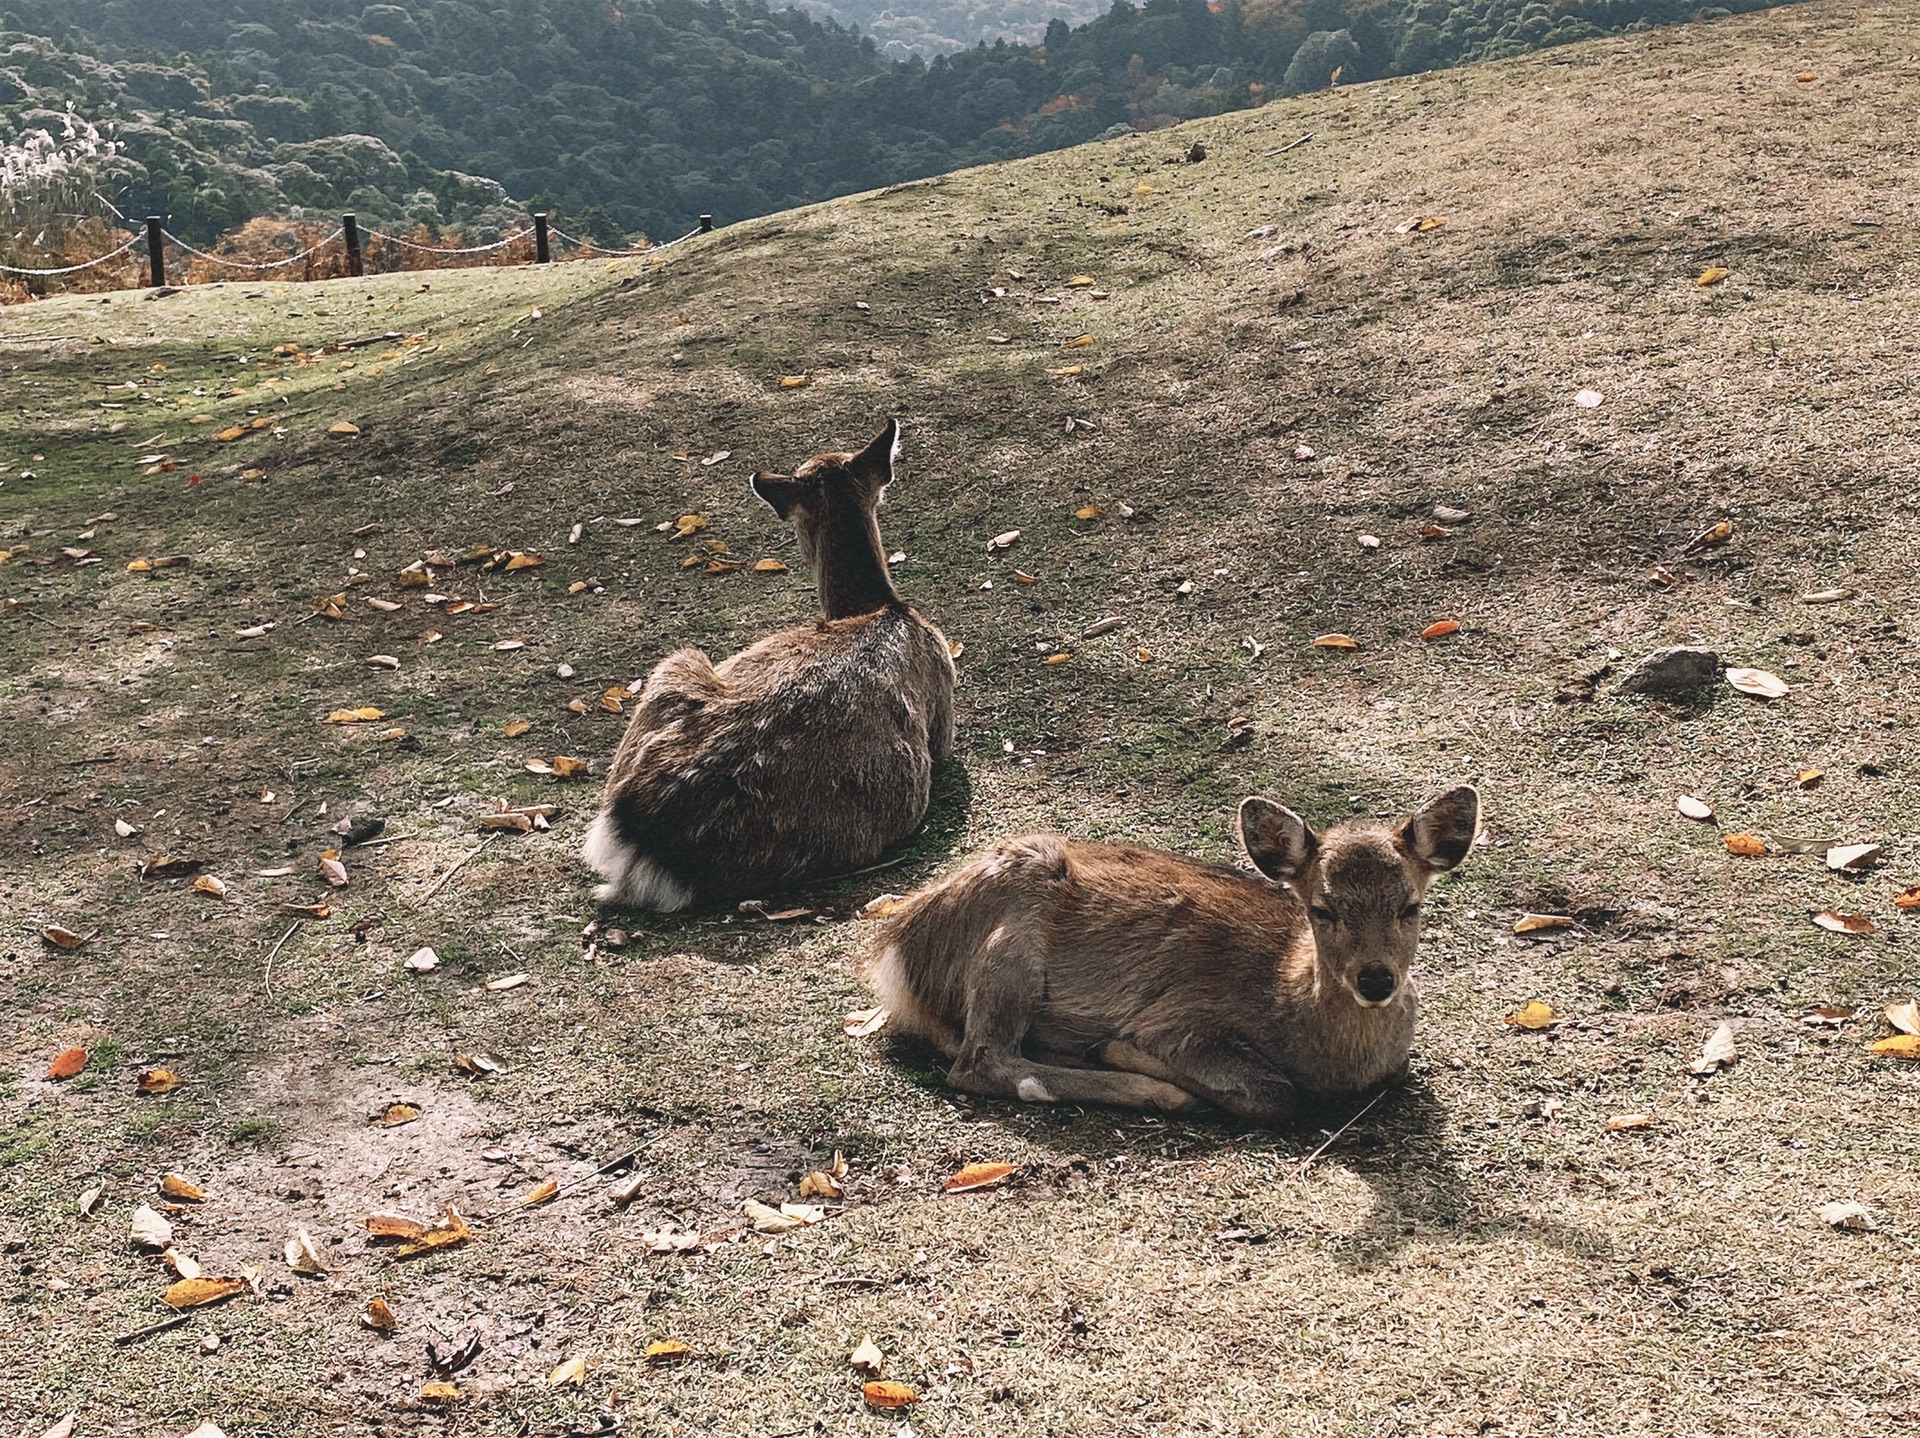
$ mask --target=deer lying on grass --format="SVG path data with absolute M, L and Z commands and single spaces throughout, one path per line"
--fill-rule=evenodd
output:
M 1002 843 L 908 900 L 874 944 L 868 976 L 898 1029 L 925 1036 L 953 1060 L 947 1080 L 960 1090 L 1037 1102 L 1085 1102 L 1161 1111 L 1189 1111 L 1208 1104 L 1257 1123 L 1278 1124 L 1292 1113 L 1297 1092 L 1341 1094 L 1405 1076 L 1417 1001 L 1409 970 L 1418 943 L 1421 900 L 1432 878 L 1464 860 L 1477 832 L 1478 798 L 1462 786 L 1435 798 L 1397 828 L 1354 822 L 1317 836 L 1297 814 L 1266 798 L 1247 798 L 1238 811 L 1241 841 L 1261 877 L 1160 851 L 1034 835 Z
M 823 615 L 815 624 L 770 635 L 716 666 L 699 650 L 682 649 L 661 660 L 645 684 L 613 762 L 607 796 L 585 842 L 584 858 L 608 880 L 597 893 L 604 902 L 669 911 L 716 899 L 744 897 L 869 864 L 920 824 L 929 802 L 933 770 L 952 751 L 954 666 L 942 631 L 903 602 L 891 583 L 875 517 L 898 455 L 899 425 L 894 421 L 861 452 L 819 454 L 788 476 L 756 472 L 750 485 L 797 533 L 802 554 L 814 568 Z

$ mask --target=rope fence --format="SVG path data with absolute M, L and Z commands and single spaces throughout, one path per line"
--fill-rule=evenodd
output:
M 712 216 L 702 214 L 697 228 L 675 239 L 639 249 L 608 248 L 570 235 L 550 224 L 546 212 L 532 214 L 531 223 L 489 244 L 466 246 L 435 246 L 361 227 L 356 216 L 348 213 L 331 233 L 296 254 L 265 262 L 246 261 L 222 256 L 194 246 L 166 229 L 161 216 L 146 216 L 144 235 L 137 230 L 115 249 L 86 261 L 62 267 L 32 268 L 0 264 L 0 274 L 32 279 L 65 277 L 110 264 L 145 243 L 149 285 L 155 289 L 168 286 L 165 246 L 169 242 L 188 255 L 222 270 L 264 274 L 307 263 L 340 241 L 347 276 L 360 277 L 368 273 L 366 241 L 414 254 L 460 259 L 502 251 L 533 238 L 533 263 L 554 263 L 552 239 L 574 250 L 577 258 L 628 258 L 654 255 L 713 230 Z

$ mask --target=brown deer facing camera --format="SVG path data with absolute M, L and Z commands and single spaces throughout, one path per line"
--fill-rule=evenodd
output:
M 752 489 L 795 528 L 802 554 L 814 568 L 823 615 L 814 625 L 773 634 L 715 666 L 700 650 L 682 649 L 660 661 L 641 692 L 611 769 L 607 798 L 585 841 L 584 858 L 607 879 L 598 896 L 605 902 L 672 912 L 709 900 L 744 897 L 867 865 L 920 824 L 928 807 L 933 770 L 952 750 L 955 670 L 941 630 L 903 601 L 891 583 L 875 517 L 898 455 L 899 424 L 894 421 L 859 453 L 827 453 L 808 460 L 790 476 L 755 473 Z
M 1409 972 L 1419 939 L 1421 900 L 1432 879 L 1465 859 L 1478 828 L 1478 794 L 1462 786 L 1435 798 L 1397 828 L 1358 822 L 1317 834 L 1293 811 L 1265 798 L 1247 798 L 1238 811 L 1241 841 L 1261 877 L 1160 851 L 1031 835 L 996 845 L 947 879 L 915 894 L 885 928 L 870 955 L 869 979 L 900 1030 L 925 1036 L 953 1060 L 947 1079 L 954 1087 L 996 1097 L 1180 1111 L 1211 1105 L 1260 1124 L 1287 1120 L 1299 1092 L 1336 1095 L 1405 1076 L 1417 1001 Z

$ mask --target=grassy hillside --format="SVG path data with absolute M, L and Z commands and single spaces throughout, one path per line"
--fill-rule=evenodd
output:
M 11 1000 L 0 1034 L 0 1430 L 35 1435 L 76 1409 L 80 1433 L 599 1432 L 612 1412 L 634 1433 L 896 1433 L 900 1418 L 866 1409 L 846 1354 L 870 1333 L 927 1434 L 1888 1433 L 1919 1418 L 1912 1134 L 1920 1066 L 1870 1056 L 1882 1005 L 1920 989 L 1915 923 L 1893 900 L 1919 881 L 1913 689 L 1920 332 L 1911 118 L 1920 21 L 1893 0 L 1831 0 L 1334 94 L 839 201 L 730 228 L 649 262 L 53 300 L 0 313 L 2 519 L 0 971 Z M 1414 1079 L 1303 1164 L 1361 1105 L 1330 1104 L 1284 1132 L 982 1102 L 946 1091 L 926 1051 L 843 1034 L 868 899 L 924 881 L 981 841 L 1044 826 L 1227 858 L 1232 804 L 1263 791 L 1326 823 L 1466 779 L 1482 786 L 1488 840 L 1430 904 Z M 893 868 L 737 912 L 629 921 L 609 948 L 574 854 L 600 782 L 537 777 L 527 759 L 610 756 L 623 721 L 599 701 L 681 643 L 723 652 L 812 612 L 805 568 L 744 477 L 868 435 L 891 413 L 907 426 L 902 472 L 881 519 L 902 587 L 963 643 L 959 748 L 927 827 Z M 169 1172 L 208 1189 L 170 1219 L 209 1275 L 259 1269 L 263 1288 L 134 1344 L 174 1275 L 126 1244 L 131 1212 Z M 1613 695 L 1626 664 L 1677 641 L 1783 675 L 1793 692 L 1769 704 L 1719 686 L 1683 702 Z M 850 1172 L 824 1223 L 778 1239 L 745 1231 L 743 1200 L 787 1201 L 840 1150 Z M 474 1226 L 469 1245 L 402 1262 L 357 1226 L 375 1210 L 429 1218 L 452 1203 Z M 1850 879 L 1781 839 L 1883 842 L 1883 866 Z M 475 825 L 500 800 L 557 804 L 552 831 L 488 837 Z M 370 814 L 390 841 L 345 850 L 346 889 L 318 874 L 336 822 Z M 476 550 L 538 553 L 539 567 L 438 566 L 430 602 L 403 569 Z M 1006 1189 L 948 1198 L 941 1180 L 970 1159 L 1019 1164 Z M 202 860 L 225 899 L 136 872 L 161 855 Z M 1723 1022 L 1741 1057 L 1708 1079 L 1688 1067 Z M 631 1152 L 635 1199 L 616 1210 L 598 1166 Z M 281 1258 L 298 1227 L 332 1271 L 301 1278 Z M 1831 1231 L 1817 1208 L 1860 1201 L 1877 1229 Z M 469 1331 L 482 1351 L 448 1381 L 429 1368 Z M 1538 1033 L 1502 1021 L 1535 998 L 1561 1017 Z M 1820 909 L 1869 916 L 1865 936 L 1816 927 Z M 401 1323 L 384 1339 L 358 1321 L 377 1295 Z M 1573 927 L 1516 936 L 1526 912 L 1570 915 Z M 649 1252 L 665 1229 L 702 1234 L 693 1253 Z M 44 1076 L 70 1045 L 91 1055 L 76 1079 Z M 1729 855 L 1730 832 L 1770 839 L 1768 857 Z M 709 539 L 747 569 L 684 562 Z M 139 1097 L 135 1076 L 159 1066 L 182 1084 Z M 709 521 L 694 541 L 656 531 L 689 512 Z M 581 1388 L 547 1381 L 571 1357 L 591 1360 Z M 1801 1022 L 1823 1003 L 1859 1010 L 1833 1028 Z M 1716 824 L 1681 818 L 1679 794 L 1711 801 Z M 36 937 L 50 923 L 91 939 L 65 951 Z M 1687 552 L 1719 520 L 1732 541 Z

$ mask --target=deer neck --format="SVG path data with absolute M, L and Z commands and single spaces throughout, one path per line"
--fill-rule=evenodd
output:
M 891 582 L 875 517 L 848 504 L 831 506 L 813 538 L 813 558 L 821 607 L 827 620 L 853 617 L 901 603 Z

